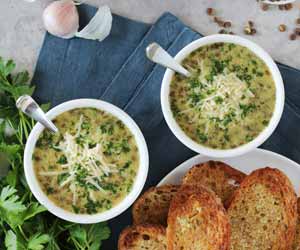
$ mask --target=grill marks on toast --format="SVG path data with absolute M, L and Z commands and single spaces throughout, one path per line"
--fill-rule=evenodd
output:
M 295 239 L 293 245 L 293 250 L 300 250 L 300 198 L 298 198 L 297 201 L 297 207 L 298 215 L 296 229 L 296 234 Z
M 157 225 L 135 225 L 137 226 L 126 227 L 122 232 L 119 237 L 118 250 L 167 250 L 166 241 L 166 232 L 164 227 Z
M 222 162 L 218 161 L 210 161 L 193 166 L 185 175 L 182 180 L 182 184 L 195 185 L 202 185 L 210 189 L 216 193 L 221 199 L 225 207 L 227 207 L 231 197 L 234 192 L 240 185 L 240 184 L 247 175 L 237 170 Z
M 178 191 L 171 202 L 168 218 L 167 237 L 167 242 L 168 250 L 191 250 L 195 249 L 208 250 L 229 250 L 229 245 L 230 231 L 229 222 L 224 208 L 219 198 L 210 190 L 202 186 L 197 186 L 183 185 Z
M 231 225 L 231 250 L 284 250 L 291 249 L 294 240 L 297 214 L 297 209 L 296 205 L 297 199 L 291 183 L 285 175 L 280 170 L 267 167 L 253 172 L 245 178 L 240 187 L 234 194 L 228 210 L 228 214 Z
M 179 186 L 173 185 L 166 185 L 158 187 L 152 187 L 147 191 L 134 203 L 132 212 L 133 216 L 133 222 L 135 225 L 140 224 L 158 224 L 166 226 L 167 224 L 167 219 L 170 203 L 175 194 L 177 193 Z

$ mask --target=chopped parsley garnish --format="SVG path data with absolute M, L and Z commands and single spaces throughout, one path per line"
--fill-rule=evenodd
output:
M 97 213 L 98 208 L 102 206 L 101 205 L 99 201 L 93 201 L 88 195 L 87 200 L 87 201 L 84 207 L 85 207 L 88 214 L 92 214 Z
M 269 122 L 267 120 L 263 120 L 262 123 L 262 124 L 266 126 L 266 124 L 267 126 Z
M 124 172 L 125 171 L 131 166 L 132 162 L 133 161 L 128 161 L 121 167 L 120 172 Z
M 222 103 L 224 99 L 220 96 L 215 97 L 214 99 L 217 104 L 221 104 Z
M 64 173 L 57 176 L 57 182 L 60 186 L 69 176 L 69 174 L 68 173 Z
M 205 143 L 208 139 L 207 135 L 204 133 L 202 133 L 198 128 L 197 132 L 197 136 L 202 143 Z
M 77 214 L 81 213 L 80 212 L 80 208 L 74 205 L 72 205 L 73 211 Z
M 101 125 L 100 124 L 100 129 L 103 134 L 105 134 L 112 135 L 114 131 L 114 126 L 112 122 L 107 122 L 105 123 Z
M 54 189 L 53 187 L 48 187 L 46 190 L 47 195 L 52 194 L 53 194 L 55 190 Z
M 256 105 L 254 104 L 244 105 L 246 104 L 239 104 L 241 111 L 242 109 L 242 115 L 241 113 L 242 118 L 245 118 L 248 114 L 256 109 Z
M 67 159 L 65 155 L 61 155 L 59 159 L 57 161 L 58 164 L 67 164 Z

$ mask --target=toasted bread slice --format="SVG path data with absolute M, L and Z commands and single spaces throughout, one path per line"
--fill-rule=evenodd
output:
M 166 241 L 166 232 L 164 227 L 159 225 L 138 225 L 136 226 L 127 227 L 127 228 L 123 230 L 119 237 L 118 246 L 118 250 L 142 250 L 140 249 L 147 250 L 167 250 Z
M 297 208 L 298 216 L 297 220 L 296 233 L 295 239 L 293 245 L 293 250 L 300 250 L 300 198 L 298 198 L 297 201 Z
M 210 190 L 202 186 L 195 186 L 183 185 L 178 191 L 171 202 L 168 218 L 167 237 L 167 250 L 192 250 L 196 249 L 207 250 L 229 250 L 230 228 L 229 220 L 220 199 Z
M 253 172 L 245 178 L 240 187 L 234 194 L 227 212 L 230 219 L 231 227 L 231 250 L 251 249 L 252 250 L 284 250 L 291 249 L 295 234 L 297 215 L 297 198 L 289 180 L 280 170 L 267 167 Z
M 193 166 L 185 175 L 182 180 L 182 184 L 194 185 L 194 184 L 198 185 L 202 185 L 214 191 L 221 199 L 225 207 L 228 207 L 228 203 L 233 193 L 239 186 L 242 181 L 247 175 L 237 170 L 222 162 L 216 161 L 209 161 L 204 163 Z
M 140 224 L 158 224 L 166 226 L 167 218 L 168 213 L 171 200 L 178 190 L 179 186 L 171 185 L 165 185 L 158 187 L 153 187 L 148 190 L 134 203 L 132 211 L 133 217 L 133 222 L 135 225 Z

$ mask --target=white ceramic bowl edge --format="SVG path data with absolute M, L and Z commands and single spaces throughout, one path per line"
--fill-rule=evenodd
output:
M 115 116 L 122 121 L 129 129 L 134 136 L 139 150 L 140 164 L 138 172 L 131 192 L 116 206 L 109 210 L 101 213 L 89 215 L 87 214 L 77 214 L 64 210 L 53 203 L 42 190 L 35 175 L 32 162 L 32 157 L 37 139 L 44 128 L 40 123 L 36 124 L 31 132 L 27 141 L 24 153 L 24 168 L 26 179 L 30 188 L 36 199 L 52 213 L 58 217 L 65 220 L 77 223 L 87 224 L 100 222 L 109 220 L 117 216 L 126 210 L 135 201 L 142 190 L 146 180 L 148 172 L 149 160 L 148 151 L 146 143 L 142 133 L 132 118 L 119 108 L 109 103 L 103 101 L 92 99 L 77 99 L 63 103 L 53 108 L 46 114 L 48 118 L 52 119 L 63 112 L 77 108 L 87 108 L 89 107 L 103 110 Z
M 274 79 L 276 90 L 276 99 L 274 112 L 269 124 L 255 139 L 248 143 L 233 149 L 226 150 L 214 149 L 206 147 L 197 143 L 187 136 L 179 126 L 173 116 L 170 106 L 169 97 L 170 85 L 172 77 L 174 73 L 171 69 L 167 69 L 163 78 L 161 90 L 161 104 L 164 117 L 169 127 L 175 136 L 187 147 L 194 151 L 208 156 L 221 158 L 226 157 L 232 157 L 244 154 L 258 147 L 269 138 L 277 126 L 280 120 L 283 111 L 285 98 L 285 94 L 283 82 L 279 69 L 268 53 L 266 52 L 259 46 L 253 42 L 241 37 L 233 35 L 223 35 L 220 34 L 203 37 L 189 44 L 179 51 L 175 58 L 179 63 L 192 52 L 202 46 L 220 42 L 237 44 L 248 48 L 266 63 Z

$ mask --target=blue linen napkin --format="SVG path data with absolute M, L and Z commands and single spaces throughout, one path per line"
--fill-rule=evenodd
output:
M 80 98 L 96 98 L 111 102 L 124 110 L 137 122 L 143 133 L 148 145 L 150 157 L 150 165 L 149 174 L 145 188 L 156 184 L 175 167 L 195 154 L 178 141 L 168 128 L 162 114 L 160 104 L 160 87 L 165 69 L 147 60 L 145 56 L 145 47 L 151 42 L 155 41 L 162 45 L 171 55 L 175 55 L 179 50 L 192 41 L 201 37 L 201 35 L 188 28 L 178 19 L 170 13 L 164 13 L 153 26 L 114 15 L 111 35 L 102 42 L 84 40 L 78 38 L 67 40 L 56 38 L 47 33 L 40 54 L 33 79 L 37 86 L 34 96 L 39 102 L 51 102 L 52 106 L 71 99 Z M 278 64 L 285 83 L 286 95 L 286 102 L 283 117 L 276 131 L 262 147 L 282 154 L 300 163 L 300 71 L 284 65 Z M 117 249 L 117 240 L 120 232 L 123 228 L 131 223 L 131 210 L 127 211 L 109 222 L 112 232 L 112 236 L 109 240 L 104 242 L 102 249 L 107 250 Z M 87 5 L 81 5 L 80 10 L 81 20 L 88 21 L 97 9 Z

